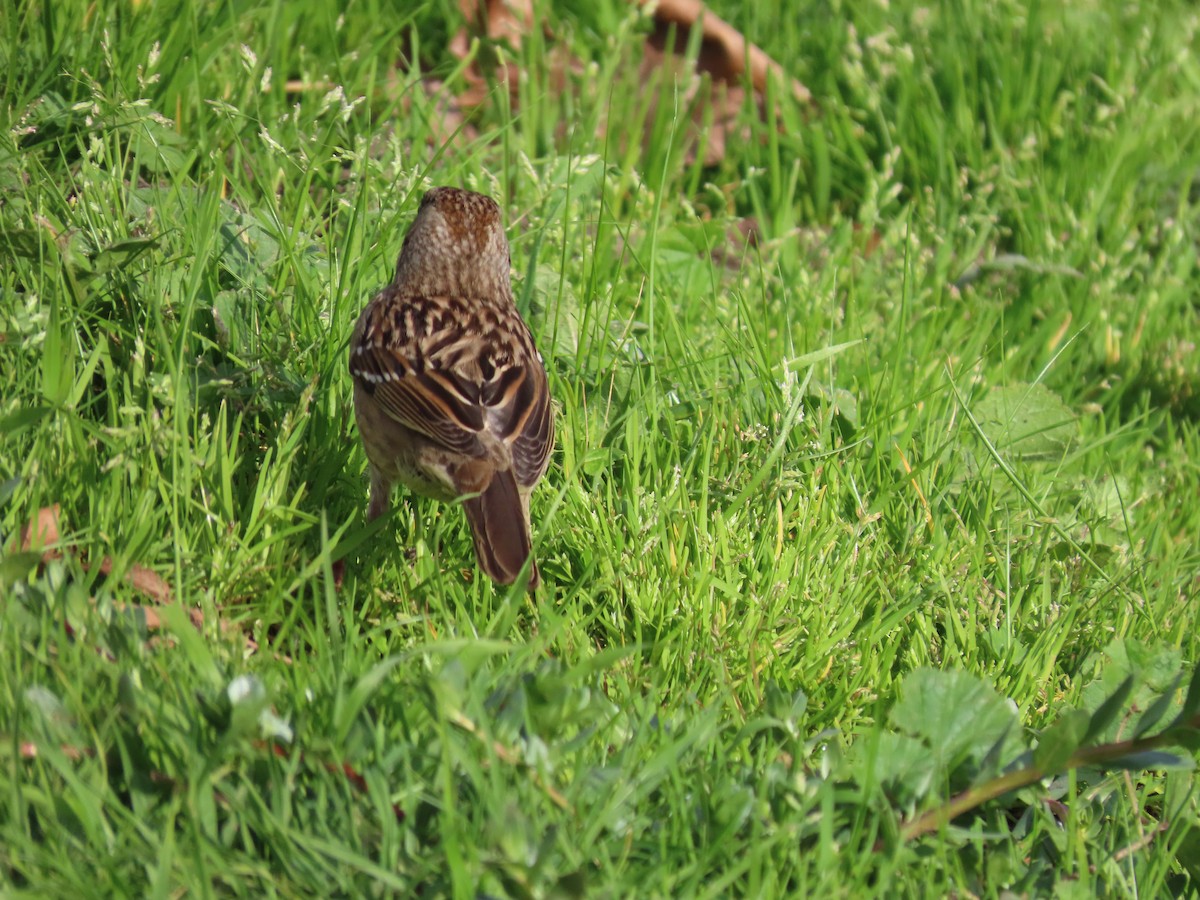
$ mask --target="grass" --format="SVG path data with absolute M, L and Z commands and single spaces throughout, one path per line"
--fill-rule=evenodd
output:
M 1085 765 L 1076 749 L 1149 734 L 1200 697 L 1184 694 L 1200 654 L 1194 618 L 1200 579 L 1199 109 L 1198 16 L 1189 4 L 1058 3 L 713 4 L 814 92 L 812 108 L 778 95 L 764 118 L 747 106 L 717 165 L 695 162 L 689 95 L 663 72 L 644 85 L 636 64 L 648 25 L 623 3 L 559 4 L 511 58 L 522 74 L 515 103 L 498 90 L 460 133 L 422 79 L 462 86 L 462 67 L 445 49 L 459 22 L 456 4 L 103 3 L 22 1 L 0 17 L 0 587 L 0 888 L 15 895 L 528 895 L 1200 895 L 1200 808 L 1188 750 Z M 555 461 L 533 504 L 544 587 L 535 599 L 479 578 L 461 514 L 428 501 L 403 502 L 383 525 L 365 526 L 366 465 L 352 422 L 345 350 L 356 312 L 387 278 L 420 192 L 440 183 L 496 195 L 510 221 L 516 293 L 546 357 L 559 412 Z M 1044 776 L 917 837 L 903 830 L 920 814 L 1032 760 Z M 57 556 L 20 551 L 21 530 L 50 505 L 59 505 Z M 178 601 L 154 608 L 128 576 L 159 575 Z M 562 48 L 581 65 L 560 91 Z

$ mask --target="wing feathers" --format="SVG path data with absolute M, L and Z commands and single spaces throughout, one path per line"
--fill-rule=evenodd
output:
M 552 415 L 545 372 L 527 329 L 515 311 L 501 317 L 491 308 L 483 316 L 474 305 L 448 297 L 408 297 L 389 287 L 374 298 L 361 315 L 352 347 L 349 371 L 390 417 L 448 450 L 475 458 L 487 457 L 498 440 L 511 448 L 515 480 L 523 487 L 531 487 L 544 472 L 552 446 Z

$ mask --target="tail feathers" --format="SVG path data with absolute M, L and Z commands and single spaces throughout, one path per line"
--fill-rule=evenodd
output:
M 464 501 L 464 507 L 473 534 L 474 546 L 479 565 L 489 577 L 501 584 L 511 584 L 517 579 L 522 567 L 532 554 L 530 531 L 526 512 L 512 470 L 496 472 L 488 488 L 479 495 Z M 536 564 L 531 562 L 528 588 L 534 588 L 541 582 Z

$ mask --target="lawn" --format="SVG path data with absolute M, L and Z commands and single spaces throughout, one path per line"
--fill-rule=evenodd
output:
M 458 4 L 256 0 L 17 0 L 0 14 L 0 887 L 4 896 L 1200 896 L 1200 628 L 1200 14 L 1189 2 L 714 3 L 712 8 L 809 91 L 739 79 L 714 94 L 679 61 L 644 64 L 651 17 L 625 1 L 538 3 L 540 23 L 507 41 L 453 42 L 464 23 Z M 508 222 L 515 296 L 544 356 L 557 412 L 556 453 L 532 504 L 540 589 L 498 588 L 478 572 L 461 510 L 399 493 L 390 516 L 366 525 L 367 473 L 351 405 L 348 345 L 357 312 L 387 280 L 423 190 L 445 183 L 495 196 Z

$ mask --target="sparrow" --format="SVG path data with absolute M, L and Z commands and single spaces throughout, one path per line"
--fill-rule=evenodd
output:
M 356 420 L 370 468 L 368 522 L 387 512 L 392 485 L 400 481 L 417 494 L 444 501 L 462 500 L 479 567 L 500 585 L 514 583 L 528 559 L 530 589 L 541 581 L 532 555 L 529 496 L 547 469 L 554 441 L 553 412 L 546 372 L 530 331 L 516 309 L 510 281 L 510 253 L 498 204 L 485 194 L 439 186 L 425 193 L 400 251 L 393 281 L 372 298 L 359 317 L 351 339 L 349 360 Z

